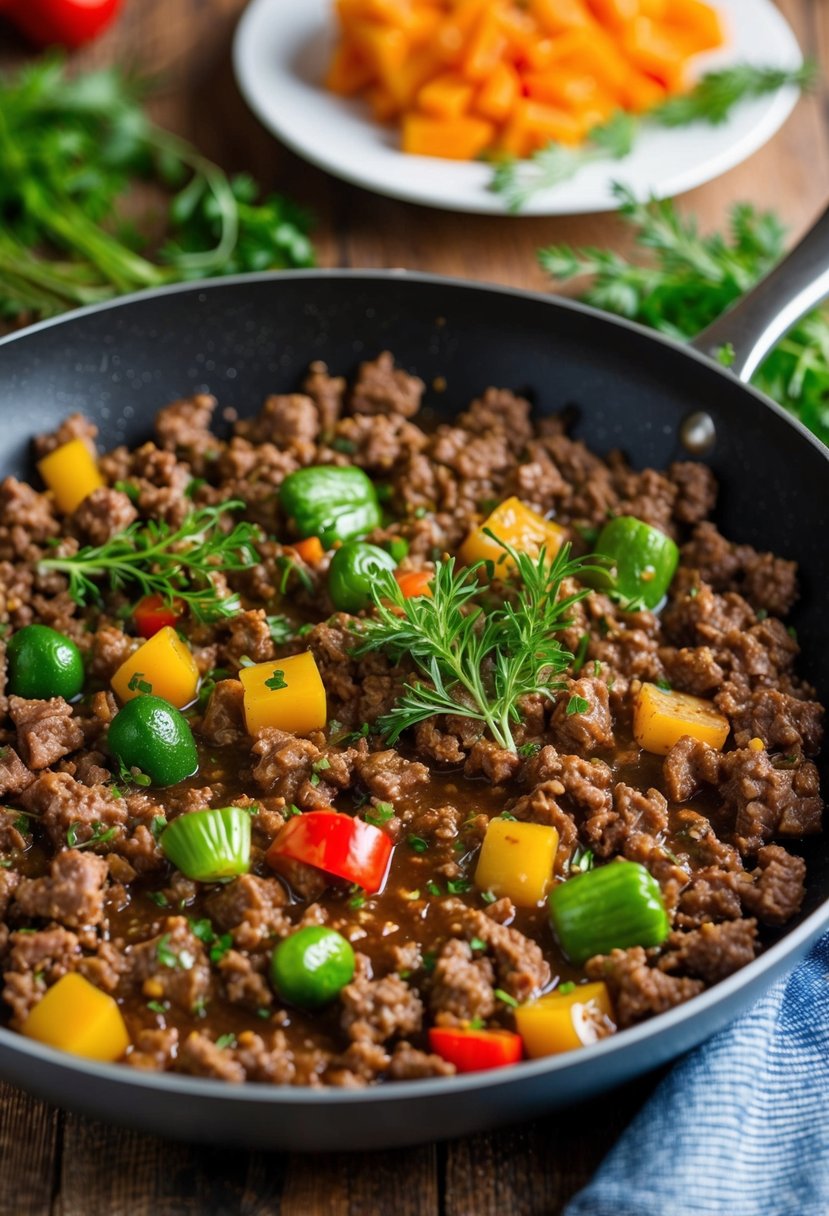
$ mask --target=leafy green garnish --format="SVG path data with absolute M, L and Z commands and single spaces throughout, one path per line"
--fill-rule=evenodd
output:
M 495 166 L 489 189 L 503 197 L 509 211 L 517 213 L 537 194 L 572 178 L 585 166 L 603 160 L 620 160 L 630 155 L 640 130 L 649 126 L 674 127 L 700 122 L 721 125 L 740 102 L 776 92 L 787 85 L 808 90 L 815 82 L 818 73 L 814 64 L 807 63 L 796 69 L 765 68 L 747 64 L 739 64 L 703 75 L 688 93 L 665 100 L 639 118 L 620 110 L 606 122 L 593 128 L 583 145 L 573 148 L 551 142 L 523 161 L 512 158 L 501 159 Z
M 404 730 L 437 714 L 455 714 L 478 721 L 501 747 L 516 752 L 511 726 L 521 718 L 516 703 L 526 694 L 536 693 L 551 698 L 564 686 L 557 678 L 573 660 L 555 635 L 569 623 L 568 612 L 587 590 L 559 599 L 563 581 L 585 572 L 586 562 L 571 559 L 567 544 L 551 559 L 543 549 L 536 559 L 502 544 L 517 573 L 514 597 L 486 611 L 479 601 L 488 591 L 478 578 L 482 563 L 457 571 L 454 557 L 436 564 L 432 597 L 405 598 L 391 571 L 378 571 L 372 591 L 377 615 L 362 624 L 358 654 L 381 649 L 393 659 L 412 659 L 424 679 L 408 683 L 396 705 L 377 722 L 392 744 Z
M 672 201 L 639 203 L 623 185 L 613 186 L 622 217 L 634 228 L 636 244 L 649 253 L 648 261 L 632 262 L 611 250 L 551 246 L 539 251 L 540 264 L 559 282 L 587 275 L 592 280 L 580 298 L 591 305 L 644 324 L 678 339 L 691 338 L 703 330 L 774 266 L 784 253 L 785 230 L 775 213 L 757 211 L 751 204 L 737 203 L 731 210 L 729 233 L 700 236 L 693 218 L 680 216 Z M 753 384 L 793 413 L 822 440 L 829 444 L 829 312 L 819 309 L 797 324 L 768 356 L 753 377 Z M 699 589 L 693 586 L 688 593 L 695 596 Z
M 365 812 L 364 818 L 367 823 L 380 827 L 389 822 L 395 815 L 395 809 L 392 803 L 380 801 L 375 804 L 371 810 Z
M 88 839 L 82 842 L 78 843 L 78 831 L 82 824 L 77 822 L 70 825 L 66 833 L 66 840 L 69 847 L 80 849 L 88 848 L 96 844 L 106 844 L 116 836 L 116 827 L 107 828 L 105 824 L 97 821 L 91 825 L 91 834 Z
M 87 546 L 66 557 L 46 558 L 39 563 L 39 570 L 57 570 L 69 576 L 69 595 L 79 605 L 100 600 L 100 589 L 96 580 L 106 580 L 112 590 L 136 586 L 144 595 L 159 594 L 169 603 L 181 599 L 197 621 L 211 621 L 232 616 L 240 611 L 240 600 L 234 595 L 222 597 L 211 580 L 216 574 L 246 570 L 259 561 L 255 546 L 259 530 L 248 522 L 238 522 L 228 531 L 222 526 L 225 513 L 243 508 L 245 504 L 239 500 L 230 500 L 215 507 L 204 507 L 189 513 L 175 530 L 163 521 L 137 521 L 100 546 Z
M 61 60 L 51 55 L 18 72 L 0 77 L 0 316 L 16 317 L 22 310 L 50 316 L 71 307 L 106 300 L 124 292 L 185 279 L 314 264 L 313 251 L 307 236 L 308 219 L 284 198 L 274 195 L 259 201 L 257 184 L 245 174 L 231 178 L 187 141 L 151 123 L 140 102 L 146 87 L 118 68 L 69 76 Z M 139 179 L 149 179 L 171 193 L 165 243 L 155 262 L 136 251 L 142 242 L 117 214 L 119 199 Z

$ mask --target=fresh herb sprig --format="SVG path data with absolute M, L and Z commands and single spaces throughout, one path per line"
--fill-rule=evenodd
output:
M 731 209 L 729 232 L 701 236 L 693 218 L 681 216 L 672 201 L 638 203 L 629 190 L 617 183 L 613 188 L 623 218 L 634 228 L 636 245 L 646 252 L 646 260 L 631 261 L 614 252 L 592 247 L 577 249 L 562 244 L 539 250 L 540 263 L 558 283 L 586 276 L 591 280 L 581 296 L 585 302 L 656 329 L 677 339 L 690 339 L 705 328 L 775 265 L 785 251 L 785 229 L 774 213 L 758 211 L 749 204 L 739 203 Z M 753 384 L 788 409 L 829 445 L 829 312 L 823 308 L 797 324 L 766 359 L 753 377 Z
M 394 659 L 411 658 L 424 679 L 408 683 L 396 705 L 377 723 L 390 742 L 395 742 L 404 730 L 438 714 L 453 714 L 478 721 L 502 748 L 517 752 L 511 726 L 520 719 L 518 699 L 535 692 L 551 698 L 564 686 L 558 679 L 573 659 L 555 635 L 569 623 L 568 611 L 587 591 L 561 596 L 562 582 L 584 572 L 586 562 L 571 559 L 566 545 L 551 559 L 543 549 L 536 559 L 503 545 L 516 570 L 516 592 L 499 606 L 486 612 L 478 601 L 488 590 L 478 578 L 482 563 L 458 571 L 453 557 L 437 565 L 430 596 L 405 598 L 391 572 L 379 572 L 373 591 L 376 615 L 363 624 L 357 653 L 381 650 Z
M 85 547 L 68 556 L 47 558 L 39 562 L 39 569 L 58 571 L 68 576 L 70 597 L 80 604 L 101 601 L 101 580 L 113 590 L 136 587 L 144 595 L 159 594 L 169 603 L 181 599 L 196 620 L 211 621 L 235 615 L 241 608 L 236 595 L 221 596 L 212 579 L 216 575 L 248 569 L 259 561 L 256 544 L 259 534 L 256 526 L 243 521 L 226 530 L 223 524 L 224 514 L 245 507 L 241 500 L 229 500 L 214 507 L 204 507 L 189 513 L 176 529 L 164 522 L 136 521 L 103 545 Z
M 60 58 L 46 57 L 16 73 L 0 76 L 0 315 L 15 319 L 23 310 L 45 316 L 149 286 L 240 271 L 313 265 L 307 218 L 284 198 L 275 195 L 258 201 L 258 185 L 247 175 L 231 178 L 190 143 L 150 122 L 141 102 L 146 86 L 115 68 L 69 78 Z M 137 179 L 155 182 L 171 196 L 167 226 L 157 260 L 143 255 L 139 236 L 118 215 L 118 199 Z
M 818 77 L 814 63 L 806 63 L 795 69 L 780 69 L 741 64 L 704 74 L 687 93 L 666 99 L 640 118 L 621 111 L 593 129 L 582 146 L 574 148 L 551 142 L 526 160 L 507 158 L 496 163 L 489 189 L 502 196 L 509 211 L 517 214 L 536 194 L 550 189 L 573 177 L 587 165 L 602 160 L 620 160 L 630 155 L 640 131 L 650 126 L 674 128 L 695 123 L 722 124 L 740 102 L 776 92 L 787 85 L 808 90 Z

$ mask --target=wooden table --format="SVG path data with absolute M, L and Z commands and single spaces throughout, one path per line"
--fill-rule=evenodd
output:
M 654 1086 L 652 1077 L 573 1111 L 468 1139 L 387 1153 L 318 1157 L 217 1150 L 154 1139 L 61 1112 L 0 1084 L 0 1216 L 286 1216 L 447 1216 L 554 1216 L 583 1184 Z M 274 143 L 247 111 L 233 83 L 229 50 L 233 27 L 245 0 L 127 0 L 119 24 L 79 59 L 82 65 L 119 62 L 161 74 L 165 86 L 152 105 L 157 119 L 192 138 L 230 170 L 251 170 L 266 187 L 283 189 L 312 207 L 318 218 L 316 237 L 321 264 L 362 267 L 405 266 L 542 290 L 548 287 L 533 255 L 540 245 L 562 240 L 625 247 L 626 233 L 613 216 L 512 220 L 438 213 L 381 198 L 341 184 L 304 164 Z M 778 211 L 796 234 L 803 230 L 825 201 L 829 188 L 829 5 L 818 0 L 779 0 L 805 51 L 822 62 L 823 89 L 801 104 L 782 132 L 750 161 L 681 200 L 705 228 L 722 225 L 731 202 L 746 199 Z M 23 63 L 28 51 L 5 30 L 0 35 L 0 64 Z

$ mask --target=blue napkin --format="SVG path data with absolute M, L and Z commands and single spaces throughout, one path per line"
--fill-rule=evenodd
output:
M 662 1083 L 619 1140 L 589 1184 L 568 1205 L 563 1216 L 827 1216 L 829 1212 L 829 934 L 790 975 L 780 981 L 747 1013 L 679 1063 Z

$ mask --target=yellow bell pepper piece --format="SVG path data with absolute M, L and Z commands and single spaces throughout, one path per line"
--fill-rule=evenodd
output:
M 544 518 L 513 496 L 501 503 L 481 525 L 474 529 L 460 547 L 459 556 L 463 564 L 470 565 L 482 560 L 493 561 L 497 576 L 511 572 L 514 566 L 512 559 L 484 530 L 488 530 L 517 551 L 536 557 L 542 547 L 546 547 L 548 557 L 554 556 L 566 539 L 566 530 L 557 524 Z
M 37 463 L 38 470 L 45 483 L 52 492 L 58 509 L 67 514 L 73 512 L 88 495 L 105 484 L 104 480 L 99 471 L 94 456 L 82 439 L 75 439 L 59 446 Z
M 112 689 L 123 703 L 139 695 L 150 693 L 163 699 L 180 709 L 190 704 L 196 697 L 199 680 L 199 671 L 192 653 L 172 626 L 165 626 L 136 650 L 119 668 L 111 680 Z
M 313 654 L 309 651 L 301 654 L 243 668 L 239 674 L 244 690 L 244 712 L 248 732 L 252 735 L 265 728 L 273 727 L 303 736 L 324 727 L 327 719 L 327 706 L 325 690 Z
M 73 972 L 64 976 L 53 985 L 29 1014 L 22 1028 L 23 1035 L 58 1049 L 93 1060 L 114 1061 L 120 1058 L 128 1047 L 130 1040 L 121 1012 L 115 1000 L 97 988 L 79 974 Z
M 551 883 L 559 838 L 558 832 L 554 827 L 499 818 L 493 818 L 488 825 L 480 853 L 475 874 L 475 884 L 480 890 L 489 891 L 499 897 L 508 896 L 516 906 L 535 907 L 543 900 Z
M 651 683 L 643 683 L 634 700 L 633 715 L 633 731 L 635 740 L 644 750 L 659 755 L 666 755 L 677 741 L 686 735 L 708 744 L 718 750 L 724 745 L 730 729 L 728 720 L 717 712 L 712 702 L 686 693 L 664 690 Z
M 534 1002 L 519 1006 L 514 1012 L 516 1029 L 523 1039 L 526 1055 L 532 1059 L 567 1051 L 589 1044 L 615 1030 L 613 1009 L 606 985 L 602 982 L 578 985 L 567 993 L 555 992 Z

